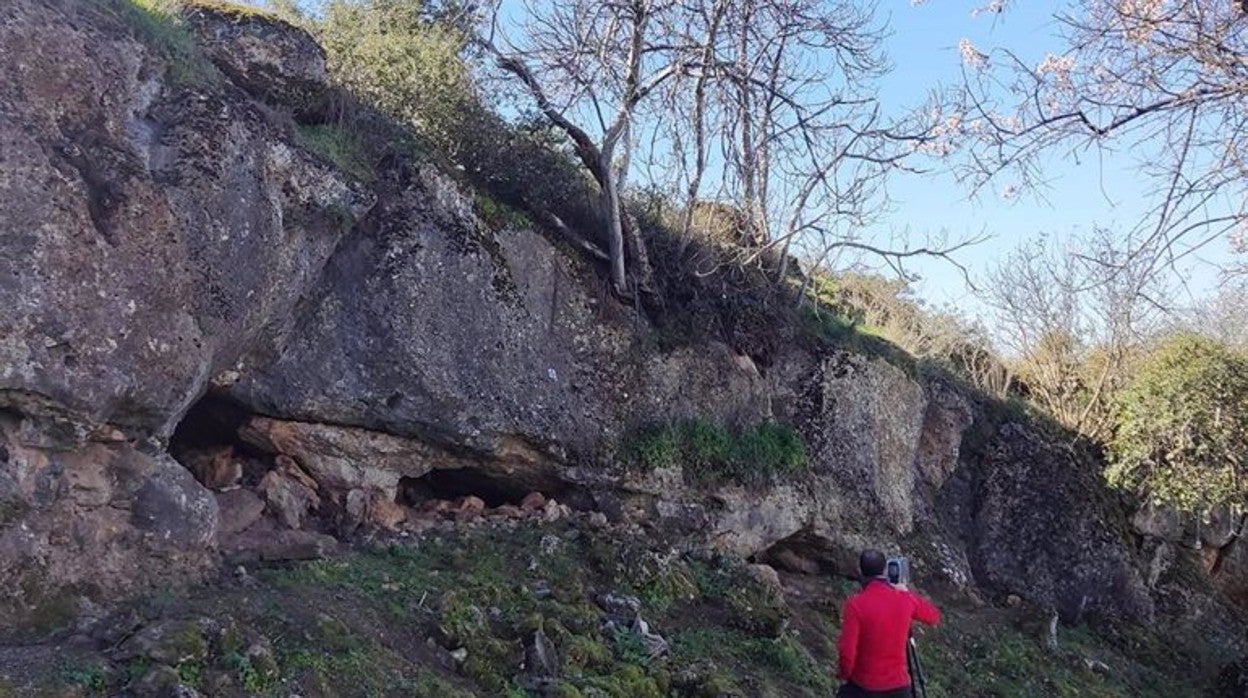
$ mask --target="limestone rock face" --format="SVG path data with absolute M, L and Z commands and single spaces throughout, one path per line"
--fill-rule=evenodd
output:
M 137 579 L 147 583 L 181 584 L 194 580 L 213 558 L 218 510 L 211 493 L 198 484 L 187 470 L 167 455 L 142 453 L 126 442 L 80 441 L 64 430 L 0 413 L 0 590 L 0 638 L 35 619 L 55 615 L 77 596 L 113 595 L 130 590 Z
M 215 499 L 161 447 L 191 403 L 275 320 L 289 315 L 330 254 L 352 218 L 363 214 L 372 200 L 319 160 L 295 146 L 285 126 L 270 122 L 264 110 L 208 64 L 171 66 L 129 23 L 132 4 L 91 0 L 14 0 L 0 5 L 0 282 L 0 412 L 4 417 L 0 453 L 0 602 L 6 622 L 65 605 L 75 595 L 106 596 L 192 580 L 214 560 L 218 512 Z
M 1220 557 L 1217 565 L 1213 572 L 1214 583 L 1229 600 L 1243 609 L 1248 609 L 1248 543 L 1241 537 L 1230 543 L 1220 551 Z
M 240 430 L 243 440 L 271 453 L 290 456 L 315 483 L 329 492 L 343 493 L 356 488 L 383 491 L 394 497 L 401 477 L 420 477 L 433 468 L 433 450 L 416 441 L 364 429 L 340 427 L 322 424 L 282 421 L 256 416 Z
M 926 511 L 924 484 L 938 487 L 959 464 L 962 435 L 972 419 L 971 405 L 944 386 L 927 388 L 884 361 L 842 352 L 830 352 L 819 357 L 795 351 L 781 359 L 769 375 L 772 411 L 783 420 L 798 425 L 808 446 L 811 473 L 790 484 L 764 488 L 723 487 L 716 489 L 709 504 L 693 497 L 679 484 L 681 477 L 655 473 L 645 482 L 632 482 L 629 487 L 658 497 L 657 514 L 689 530 L 704 530 L 716 547 L 747 557 L 776 560 L 780 566 L 801 571 L 813 570 L 855 576 L 858 552 L 866 546 L 889 547 L 913 532 Z M 964 560 L 945 544 L 949 558 Z
M 1149 502 L 1144 505 L 1133 515 L 1131 522 L 1135 531 L 1142 535 L 1190 547 L 1207 547 L 1217 549 L 1225 547 L 1238 537 L 1244 526 L 1244 513 L 1237 508 L 1224 506 L 1200 513 L 1186 513 L 1161 505 Z
M 919 473 L 931 486 L 940 487 L 958 466 L 961 453 L 962 438 L 967 428 L 971 426 L 975 416 L 972 406 L 960 392 L 940 382 L 934 382 L 928 385 L 930 396 L 925 414 L 919 443 L 917 461 Z
M 923 387 L 888 362 L 846 352 L 834 352 L 820 358 L 797 355 L 787 361 L 773 382 L 777 384 L 776 410 L 800 425 L 808 444 L 813 470 L 819 476 L 825 499 L 852 503 L 851 511 L 861 523 L 830 521 L 832 528 L 885 529 L 897 534 L 909 533 L 913 525 L 916 466 L 927 401 Z
M 165 436 L 214 375 L 230 366 L 265 325 L 288 312 L 339 240 L 342 214 L 362 213 L 367 203 L 343 178 L 298 149 L 232 86 L 204 77 L 207 86 L 193 89 L 169 84 L 165 61 L 134 39 L 108 3 L 15 0 L 0 7 L 0 199 L 6 203 L 0 222 L 0 295 L 0 391 L 22 391 L 46 396 L 97 421 Z
M 974 516 L 975 542 L 972 558 L 977 580 L 1055 609 L 1066 622 L 1076 620 L 1089 610 L 1106 610 L 1146 619 L 1152 617 L 1153 607 L 1138 566 L 1130 555 L 1124 518 L 1115 526 L 1114 503 L 1109 501 L 1105 487 L 1093 470 L 1083 465 L 1063 446 L 1018 423 L 1007 422 L 989 445 L 981 477 L 978 509 Z
M 734 361 L 736 355 L 726 346 L 687 348 L 664 354 L 645 349 L 632 317 L 586 283 L 586 272 L 531 229 L 491 231 L 472 214 L 472 199 L 428 167 L 396 171 L 383 183 L 379 203 L 328 263 L 320 283 L 291 323 L 245 358 L 240 378 L 230 389 L 231 396 L 258 411 L 313 422 L 327 422 L 429 440 L 458 450 L 492 454 L 521 443 L 551 459 L 563 459 L 570 452 L 591 452 L 635 422 L 698 416 L 732 424 L 755 423 L 769 414 L 766 383 L 753 368 Z

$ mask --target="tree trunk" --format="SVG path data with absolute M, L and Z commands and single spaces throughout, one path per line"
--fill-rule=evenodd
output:
M 606 223 L 608 242 L 608 253 L 610 257 L 610 278 L 616 294 L 622 297 L 630 297 L 626 276 L 624 241 L 624 226 L 619 193 L 616 181 L 608 165 L 601 169 L 604 174 L 600 183 L 602 194 L 601 202 L 603 219 Z

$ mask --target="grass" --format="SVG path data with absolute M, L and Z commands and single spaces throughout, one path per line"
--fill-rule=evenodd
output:
M 895 344 L 884 336 L 881 329 L 861 324 L 840 315 L 825 307 L 815 307 L 803 305 L 801 317 L 804 331 L 816 340 L 847 349 L 860 354 L 881 359 L 902 370 L 914 380 L 922 376 L 927 364 Z
M 156 50 L 167 62 L 166 77 L 173 85 L 204 88 L 214 86 L 220 77 L 215 68 L 199 49 L 190 30 L 179 15 L 179 4 L 170 0 L 109 0 L 124 21 L 131 29 L 137 39 Z
M 323 561 L 265 572 L 264 577 L 286 596 L 305 596 L 316 588 L 361 607 L 355 616 L 376 618 L 415 629 L 447 649 L 462 648 L 468 652 L 460 671 L 482 689 L 482 695 L 526 695 L 515 682 L 526 643 L 540 627 L 555 645 L 564 661 L 564 675 L 554 695 L 670 696 L 673 660 L 650 658 L 639 638 L 625 631 L 605 629 L 594 595 L 605 592 L 635 595 L 642 601 L 642 613 L 656 631 L 665 634 L 702 615 L 693 609 L 712 605 L 732 638 L 759 643 L 741 651 L 731 675 L 752 673 L 749 664 L 772 650 L 779 622 L 774 600 L 740 565 L 727 558 L 701 561 L 655 551 L 645 541 L 592 539 L 556 525 L 504 531 L 458 534 L 417 546 L 356 553 L 336 561 Z M 338 676 L 332 687 L 363 673 L 393 677 L 373 647 L 340 618 L 318 626 L 315 642 L 281 650 L 283 670 L 303 672 L 326 681 Z
M 101 693 L 107 688 L 109 680 L 108 668 L 102 664 L 93 662 L 82 663 L 76 662 L 65 662 L 60 665 L 58 672 L 58 680 L 65 685 L 77 687 L 88 693 Z M 1 691 L 0 695 L 5 695 Z
M 831 696 L 838 606 L 856 585 L 805 577 L 801 595 L 785 598 L 756 579 L 741 561 L 729 556 L 673 553 L 663 542 L 612 529 L 590 533 L 571 521 L 556 523 L 457 529 L 389 547 L 355 551 L 341 558 L 260 569 L 257 584 L 245 590 L 229 587 L 181 604 L 181 611 L 214 617 L 223 629 L 210 638 L 208 656 L 176 668 L 182 681 L 215 692 L 223 672 L 237 691 L 254 696 L 319 695 L 467 697 L 472 695 L 648 698 L 667 696 Z M 946 605 L 943 625 L 919 637 L 930 697 L 1129 696 L 1135 698 L 1198 695 L 1203 685 L 1189 681 L 1199 670 L 1191 657 L 1145 628 L 1100 626 L 1061 630 L 1058 651 L 1047 650 L 1026 609 L 979 607 L 955 600 Z M 128 666 L 81 663 L 59 667 L 60 681 L 93 695 L 121 694 L 152 667 L 141 658 Z M 596 598 L 603 593 L 635 595 L 652 630 L 669 640 L 670 653 L 654 659 L 636 634 L 606 627 Z M 563 668 L 558 681 L 540 694 L 524 687 L 522 667 L 525 646 L 539 628 L 555 647 Z M 270 640 L 273 659 L 248 651 L 259 634 Z M 449 660 L 451 649 L 468 653 L 462 662 Z
M 363 139 L 357 135 L 335 124 L 323 124 L 319 125 L 301 125 L 296 128 L 300 143 L 311 151 L 330 161 L 336 168 L 362 182 L 369 183 L 375 181 L 377 175 Z
M 478 216 L 494 229 L 512 228 L 523 229 L 532 229 L 536 227 L 533 221 L 526 213 L 499 202 L 490 195 L 478 192 L 474 198 L 474 207 Z
M 686 630 L 673 637 L 673 656 L 678 663 L 694 665 L 708 662 L 718 669 L 707 683 L 729 692 L 749 691 L 744 695 L 787 696 L 788 683 L 808 690 L 805 695 L 832 695 L 837 688 L 826 666 L 822 665 L 799 643 L 790 635 L 774 638 L 760 638 L 738 630 L 711 627 Z M 742 667 L 762 667 L 766 672 L 743 672 Z
M 918 642 L 931 698 L 951 698 L 967 696 L 993 696 L 999 698 L 1026 698 L 1040 696 L 1160 698 L 1164 696 L 1195 696 L 1203 693 L 1183 675 L 1193 670 L 1189 660 L 1174 652 L 1168 658 L 1122 653 L 1102 631 L 1086 626 L 1059 631 L 1057 651 L 1048 649 L 1039 635 L 1027 633 L 1008 623 L 976 624 L 968 614 L 957 613 L 947 616 L 943 626 L 924 635 Z
M 692 481 L 704 483 L 734 482 L 744 484 L 764 484 L 799 472 L 808 465 L 805 447 L 795 430 L 785 424 L 763 423 L 735 432 L 705 419 L 689 419 L 670 424 L 641 429 L 626 435 L 620 450 L 626 463 L 644 470 L 680 466 Z

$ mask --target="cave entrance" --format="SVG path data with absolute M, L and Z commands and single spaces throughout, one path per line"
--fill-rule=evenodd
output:
M 783 571 L 809 575 L 830 575 L 857 576 L 857 554 L 843 546 L 824 536 L 807 529 L 802 529 L 752 556 L 751 561 L 766 564 Z
M 252 413 L 236 401 L 209 393 L 192 405 L 179 423 L 170 439 L 168 451 L 171 456 L 189 470 L 202 485 L 217 490 L 238 485 L 254 487 L 272 466 L 272 456 L 241 440 L 238 430 L 251 418 Z
M 207 395 L 191 406 L 177 426 L 170 440 L 170 452 L 180 449 L 209 448 L 218 446 L 239 444 L 238 429 L 250 418 L 250 413 L 239 404 L 226 398 Z
M 400 504 L 416 507 L 433 500 L 454 500 L 468 496 L 477 496 L 490 508 L 511 505 L 519 506 L 527 495 L 534 492 L 540 493 L 547 499 L 555 499 L 576 509 L 588 508 L 580 490 L 567 482 L 549 475 L 526 472 L 503 473 L 469 467 L 436 469 L 419 478 L 405 477 L 400 480 L 397 499 Z

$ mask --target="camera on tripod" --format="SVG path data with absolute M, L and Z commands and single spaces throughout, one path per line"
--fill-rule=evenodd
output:
M 899 556 L 886 559 L 885 572 L 888 583 L 892 585 L 908 585 L 910 579 L 908 559 L 904 557 Z

